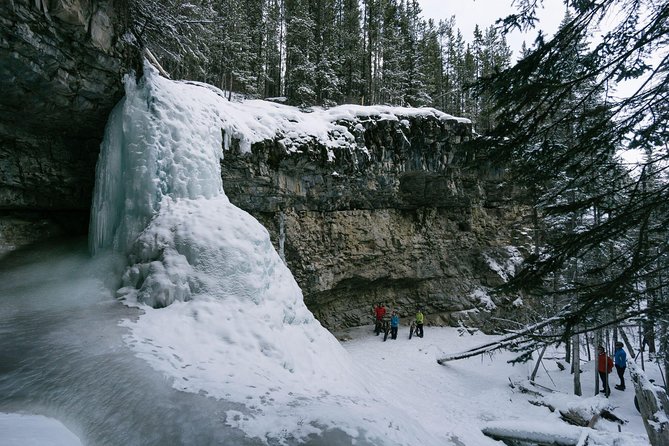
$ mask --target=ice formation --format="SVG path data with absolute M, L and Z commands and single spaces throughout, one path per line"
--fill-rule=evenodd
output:
M 372 422 L 368 417 L 370 394 L 347 353 L 304 305 L 301 290 L 271 243 L 267 230 L 254 218 L 230 203 L 222 188 L 220 161 L 225 143 L 223 134 L 235 134 L 246 116 L 238 113 L 235 120 L 229 119 L 232 106 L 212 87 L 163 79 L 148 65 L 141 82 L 126 78 L 126 96 L 115 109 L 109 121 L 97 169 L 97 180 L 92 214 L 90 244 L 94 253 L 112 249 L 127 255 L 129 265 L 123 275 L 123 287 L 117 292 L 128 304 L 141 306 L 145 313 L 136 321 L 123 322 L 131 330 L 126 340 L 136 353 L 169 378 L 175 388 L 243 404 L 247 411 L 232 411 L 225 416 L 225 423 L 258 438 L 303 438 L 336 427 L 362 444 L 385 436 L 389 416 L 382 410 Z M 405 431 L 398 428 L 384 444 L 410 444 L 400 438 L 417 435 L 417 428 L 410 427 Z M 247 132 L 246 141 L 258 136 L 259 132 Z

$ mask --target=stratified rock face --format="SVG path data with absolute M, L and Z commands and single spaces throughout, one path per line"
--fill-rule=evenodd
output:
M 515 247 L 529 243 L 520 229 L 521 209 L 510 201 L 511 192 L 500 188 L 500 182 L 493 172 L 483 169 L 468 170 L 463 168 L 465 159 L 474 157 L 460 144 L 470 139 L 471 125 L 458 119 L 443 121 L 431 115 L 395 120 L 374 117 L 358 122 L 340 122 L 356 135 L 361 150 L 342 149 L 330 160 L 326 148 L 315 143 L 289 153 L 277 140 L 253 145 L 251 154 L 243 154 L 234 149 L 226 153 L 222 163 L 224 188 L 231 201 L 251 213 L 267 227 L 304 293 L 306 303 L 324 325 L 333 328 L 371 323 L 371 306 L 380 302 L 399 309 L 403 317 L 411 316 L 420 305 L 429 316 L 427 322 L 438 324 L 482 324 L 501 302 L 493 302 L 487 292 L 503 282 L 521 256 Z
M 110 111 L 122 94 L 123 45 L 120 39 L 124 24 L 119 11 L 125 11 L 124 2 L 111 0 L 5 0 L 0 3 L 0 129 L 0 253 L 44 234 L 82 233 L 86 231 L 94 178 L 94 169 L 105 124 Z

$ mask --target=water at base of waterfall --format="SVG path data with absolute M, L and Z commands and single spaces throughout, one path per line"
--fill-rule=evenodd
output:
M 232 410 L 245 411 L 240 405 L 211 397 L 175 390 L 168 379 L 137 357 L 122 340 L 129 330 L 118 325 L 120 320 L 137 318 L 141 310 L 126 306 L 113 297 L 114 280 L 121 264 L 113 257 L 90 259 L 85 240 L 67 240 L 25 249 L 9 254 L 0 261 L 0 412 L 38 414 L 59 420 L 86 445 L 233 445 L 237 446 L 267 444 L 226 425 L 226 412 Z M 351 444 L 351 438 L 334 429 L 301 444 Z

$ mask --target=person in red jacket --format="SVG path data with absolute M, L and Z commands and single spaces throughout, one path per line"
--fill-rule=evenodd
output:
M 605 393 L 606 397 L 610 395 L 610 390 L 608 380 L 608 374 L 612 371 L 613 367 L 613 362 L 612 358 L 606 355 L 604 347 L 601 345 L 598 346 L 597 369 L 598 373 L 602 383 L 602 388 L 601 392 Z
M 385 305 L 381 304 L 383 303 L 379 303 L 374 307 L 375 321 L 375 334 L 378 336 L 381 330 L 382 326 L 383 319 L 386 313 L 386 310 Z

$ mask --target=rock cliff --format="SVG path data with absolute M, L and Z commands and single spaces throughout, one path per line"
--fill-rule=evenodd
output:
M 8 0 L 0 2 L 0 132 L 0 252 L 44 236 L 80 233 L 86 230 L 96 161 L 107 115 L 122 95 L 121 75 L 127 71 L 125 49 L 122 38 L 125 27 L 123 13 L 125 6 L 121 0 Z
M 527 232 L 522 229 L 523 207 L 513 201 L 514 191 L 503 188 L 497 170 L 481 166 L 472 168 L 476 145 L 471 142 L 471 124 L 455 119 L 445 121 L 429 115 L 391 120 L 376 117 L 338 124 L 346 126 L 365 150 L 339 150 L 331 160 L 326 149 L 315 143 L 303 145 L 297 152 L 285 150 L 277 140 L 253 145 L 251 155 L 234 149 L 226 152 L 222 162 L 224 187 L 232 202 L 251 213 L 265 225 L 303 290 L 306 303 L 323 324 L 331 328 L 371 323 L 371 306 L 379 301 L 398 308 L 403 316 L 410 316 L 418 306 L 425 307 L 429 323 L 482 325 L 499 304 L 511 308 L 513 297 L 491 299 L 489 291 L 503 282 L 523 256 L 516 247 L 528 245 Z
M 483 325 L 491 312 L 513 307 L 513 298 L 490 298 L 489 289 L 503 282 L 522 254 L 516 249 L 529 243 L 522 226 L 523 209 L 513 200 L 513 191 L 503 187 L 497 170 L 484 166 L 471 167 L 476 157 L 470 124 L 457 119 L 445 120 L 432 116 L 415 116 L 394 120 L 373 116 L 354 122 L 340 121 L 354 135 L 360 150 L 339 150 L 333 160 L 318 142 L 305 142 L 296 150 L 287 151 L 282 136 L 254 144 L 250 153 L 243 153 L 234 142 L 222 161 L 224 188 L 233 203 L 255 216 L 268 230 L 304 292 L 306 304 L 328 328 L 371 323 L 371 306 L 379 301 L 400 309 L 404 318 L 423 305 L 429 323 Z M 125 4 L 117 0 L 11 0 L 0 3 L 0 171 L 0 253 L 32 241 L 86 231 L 98 151 L 107 116 L 122 94 L 121 76 L 128 71 L 130 56 L 123 40 Z

